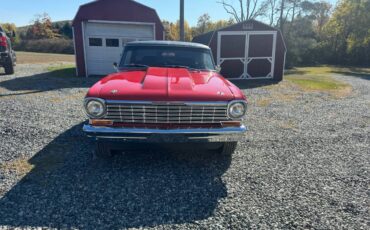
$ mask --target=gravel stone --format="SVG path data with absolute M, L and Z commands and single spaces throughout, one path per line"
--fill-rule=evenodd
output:
M 130 228 L 137 229 L 369 229 L 370 139 L 370 78 L 333 75 L 336 79 L 349 83 L 353 88 L 352 95 L 340 99 L 318 92 L 301 92 L 293 87 L 244 87 L 250 102 L 248 117 L 245 121 L 250 130 L 231 159 L 197 149 L 161 147 L 145 145 L 138 150 L 129 150 L 108 160 L 93 159 L 94 144 L 82 133 L 82 125 L 86 120 L 82 110 L 82 98 L 97 78 L 59 78 L 46 73 L 47 64 L 17 65 L 15 75 L 8 76 L 0 74 L 0 229 L 15 228 L 122 229 Z M 285 95 L 296 95 L 294 100 L 273 100 L 279 88 Z M 272 101 L 264 106 L 258 106 L 258 100 L 273 97 Z

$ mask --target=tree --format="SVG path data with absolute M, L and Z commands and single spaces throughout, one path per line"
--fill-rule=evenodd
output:
M 59 34 L 67 38 L 72 39 L 73 37 L 72 27 L 70 23 L 68 22 L 66 22 L 58 31 Z
M 329 50 L 331 54 L 331 62 L 339 63 L 368 65 L 370 62 L 370 13 L 370 1 L 366 0 L 341 0 L 327 23 L 323 27 L 324 39 L 322 42 L 323 47 Z
M 209 32 L 215 30 L 229 26 L 233 24 L 234 24 L 234 20 L 231 18 L 228 20 L 224 20 L 212 21 L 210 16 L 206 13 L 205 13 L 198 18 L 198 21 L 197 26 L 191 28 L 192 33 L 193 37 Z
M 277 0 L 269 0 L 267 1 L 268 5 L 269 15 L 268 14 L 269 22 L 270 26 L 273 26 L 275 22 L 275 15 L 277 12 L 278 11 L 277 6 L 278 3 Z
M 17 43 L 19 42 L 19 38 L 16 35 L 17 29 L 15 24 L 13 23 L 1 23 L 1 26 L 5 32 L 9 35 L 10 35 L 10 40 L 11 38 L 12 43 Z
M 179 19 L 176 23 L 172 23 L 167 21 L 164 21 L 162 22 L 165 28 L 165 38 L 168 40 L 175 41 L 179 41 L 180 39 L 179 28 L 180 24 Z M 191 41 L 193 37 L 192 34 L 192 27 L 191 29 L 187 21 L 184 22 L 185 30 L 185 41 Z
M 3 28 L 6 33 L 13 33 L 13 32 L 15 33 L 17 29 L 15 24 L 13 23 L 1 23 L 1 27 Z
M 260 1 L 256 0 L 239 0 L 237 1 L 238 7 L 234 6 L 233 3 L 227 0 L 218 1 L 218 3 L 222 5 L 227 13 L 231 15 L 238 23 L 250 19 L 254 19 L 256 18 L 264 15 L 268 7 L 269 1 L 267 0 Z
M 199 34 L 202 34 L 209 31 L 212 24 L 211 18 L 208 13 L 206 13 L 199 17 L 197 25 L 197 29 Z
M 34 39 L 53 38 L 58 37 L 58 35 L 54 30 L 53 32 L 53 27 L 52 22 L 50 17 L 47 13 L 43 13 L 45 14 L 36 15 L 34 20 L 33 21 L 33 25 L 28 29 L 27 33 L 27 37 L 30 39 Z

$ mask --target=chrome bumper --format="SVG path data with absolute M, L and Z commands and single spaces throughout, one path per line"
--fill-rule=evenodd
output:
M 218 142 L 239 141 L 245 139 L 245 133 L 247 130 L 246 126 L 221 128 L 204 128 L 182 129 L 155 129 L 133 128 L 123 128 L 101 127 L 97 127 L 85 124 L 82 130 L 90 137 L 97 139 L 104 139 L 128 141 L 139 141 L 157 143 L 173 143 L 196 142 Z

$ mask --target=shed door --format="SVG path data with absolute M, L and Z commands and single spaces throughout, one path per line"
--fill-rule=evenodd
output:
M 112 23 L 90 22 L 86 22 L 84 28 L 84 36 L 85 52 L 86 70 L 87 76 L 92 75 L 106 75 L 115 71 L 113 67 L 113 62 L 119 62 L 123 49 L 124 44 L 131 41 L 144 40 L 154 40 L 155 38 L 154 24 L 134 24 Z
M 269 79 L 273 78 L 276 47 L 276 39 L 277 33 L 274 31 L 221 31 L 218 35 L 218 50 L 217 63 L 221 66 L 222 70 L 221 73 L 226 77 L 230 79 Z

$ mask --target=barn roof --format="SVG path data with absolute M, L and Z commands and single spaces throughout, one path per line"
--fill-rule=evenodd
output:
M 128 2 L 148 11 L 149 12 L 155 16 L 160 23 L 159 27 L 160 26 L 161 26 L 163 30 L 164 28 L 158 15 L 155 9 L 152 8 L 133 0 L 94 0 L 94 1 L 81 5 L 80 5 L 76 15 L 74 19 L 73 20 L 72 26 L 74 26 L 82 20 L 83 20 L 83 13 L 85 10 L 89 10 L 89 8 L 94 7 L 99 4 L 103 4 L 116 3 L 125 4 L 123 3 Z M 99 14 L 109 15 L 109 12 L 106 12 L 98 11 L 97 14 L 101 13 Z

